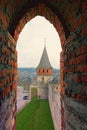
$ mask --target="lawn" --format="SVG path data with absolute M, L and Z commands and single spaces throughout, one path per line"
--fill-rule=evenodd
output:
M 37 97 L 33 97 L 31 102 L 28 104 L 27 105 L 23 110 L 18 113 L 17 118 L 17 130 L 54 130 L 53 124 L 50 111 L 48 100 L 37 100 Z
M 31 98 L 35 96 L 37 96 L 37 88 L 31 88 Z

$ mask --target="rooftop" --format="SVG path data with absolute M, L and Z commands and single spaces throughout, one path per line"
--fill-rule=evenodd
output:
M 38 66 L 37 65 L 37 69 L 43 69 L 43 68 L 47 69 L 51 68 L 52 70 L 52 67 L 49 60 L 46 48 L 46 46 L 44 46 L 44 48 L 40 62 Z

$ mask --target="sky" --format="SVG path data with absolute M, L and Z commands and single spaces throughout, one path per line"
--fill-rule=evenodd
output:
M 54 26 L 47 20 L 44 17 L 40 16 L 36 16 L 36 17 L 29 21 L 25 26 L 21 32 L 18 39 L 17 44 L 17 48 L 16 48 L 18 52 L 18 67 L 27 67 L 25 68 L 32 67 L 37 67 L 39 63 L 44 49 L 44 45 L 46 44 L 47 53 L 51 64 L 53 68 L 60 68 L 60 59 L 61 45 L 60 41 L 59 36 Z

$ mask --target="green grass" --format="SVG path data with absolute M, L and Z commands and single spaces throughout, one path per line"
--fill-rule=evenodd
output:
M 37 88 L 31 88 L 31 98 L 35 96 L 37 96 Z
M 31 102 L 28 104 L 27 105 L 23 110 L 18 113 L 17 118 L 17 130 L 54 130 L 53 124 L 50 111 L 48 100 L 37 100 L 37 98 L 35 97 L 33 97 Z

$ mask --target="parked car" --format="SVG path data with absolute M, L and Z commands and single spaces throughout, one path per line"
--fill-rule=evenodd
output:
M 25 96 L 24 95 L 23 100 L 27 100 L 28 98 L 28 96 Z

